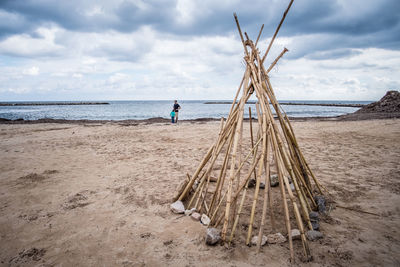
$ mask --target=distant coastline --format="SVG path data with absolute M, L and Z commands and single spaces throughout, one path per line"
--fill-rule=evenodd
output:
M 291 105 L 310 106 L 322 106 L 341 107 L 353 107 L 360 108 L 365 106 L 365 104 L 342 104 L 324 103 L 301 103 L 285 102 L 281 102 L 278 104 L 283 105 Z M 203 104 L 232 104 L 232 102 L 224 101 L 216 101 L 212 102 L 206 102 Z M 248 101 L 247 104 L 254 104 L 257 102 L 253 101 Z
M 20 103 L 0 103 L 0 106 L 38 106 L 57 105 L 108 105 L 111 103 L 105 102 L 40 102 L 36 103 L 32 102 L 22 102 Z

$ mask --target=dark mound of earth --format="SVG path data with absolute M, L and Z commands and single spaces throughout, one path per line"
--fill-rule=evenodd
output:
M 400 92 L 396 91 L 388 91 L 385 96 L 378 101 L 365 106 L 356 112 L 357 113 L 379 113 L 384 112 L 389 113 L 400 112 Z
M 379 119 L 385 119 L 400 118 L 400 95 L 399 91 L 388 91 L 383 98 L 376 102 L 367 105 L 363 107 L 355 112 L 350 114 L 344 115 L 338 117 L 339 120 L 356 120 Z

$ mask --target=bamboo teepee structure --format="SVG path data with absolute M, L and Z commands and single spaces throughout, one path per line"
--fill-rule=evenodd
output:
M 323 188 L 314 175 L 302 153 L 287 115 L 281 108 L 276 98 L 269 78 L 268 73 L 287 50 L 286 47 L 282 52 L 273 62 L 269 68 L 265 69 L 264 62 L 279 30 L 294 0 L 291 1 L 284 14 L 266 51 L 262 57 L 257 47 L 263 27 L 262 27 L 255 43 L 249 39 L 246 33 L 244 39 L 236 13 L 234 16 L 244 50 L 246 69 L 226 120 L 221 119 L 220 131 L 216 141 L 210 148 L 193 174 L 188 176 L 186 183 L 177 194 L 177 200 L 186 201 L 186 209 L 194 208 L 198 211 L 207 215 L 211 220 L 210 227 L 222 228 L 221 237 L 224 242 L 231 243 L 237 231 L 240 218 L 247 204 L 247 218 L 243 218 L 248 221 L 246 242 L 248 246 L 253 235 L 255 218 L 259 221 L 258 232 L 258 250 L 260 246 L 263 233 L 267 226 L 274 232 L 279 223 L 273 211 L 277 201 L 282 209 L 283 219 L 288 236 L 290 252 L 290 258 L 294 259 L 293 244 L 291 234 L 292 225 L 296 225 L 300 232 L 303 250 L 306 257 L 310 260 L 311 256 L 305 233 L 306 228 L 313 229 L 309 217 L 309 212 L 316 209 L 314 194 L 323 195 Z M 249 117 L 250 139 L 248 148 L 244 147 L 243 131 L 245 104 L 254 93 L 256 97 L 257 122 L 254 127 L 250 108 Z M 280 194 L 272 194 L 270 179 L 272 171 L 278 175 Z M 254 193 L 249 187 L 251 180 L 255 181 Z M 262 198 L 262 208 L 257 208 L 258 200 Z M 257 134 L 253 134 L 253 128 L 258 128 Z M 263 181 L 265 186 L 260 191 L 260 185 Z M 267 223 L 267 214 L 271 223 Z M 212 173 L 218 177 L 212 177 Z M 215 183 L 211 185 L 213 179 Z

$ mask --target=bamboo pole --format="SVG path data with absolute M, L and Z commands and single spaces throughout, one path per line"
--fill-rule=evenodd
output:
M 231 113 L 236 103 L 237 99 L 238 96 L 241 90 L 243 82 L 244 82 L 245 75 L 243 75 L 241 82 L 238 89 L 236 93 L 230 109 L 230 110 L 228 114 L 232 114 Z
M 246 56 L 249 56 L 244 40 L 241 29 L 239 23 L 236 13 L 234 13 L 234 16 L 235 20 L 241 39 L 244 49 Z
M 263 167 L 266 151 L 267 128 L 267 123 L 266 118 L 264 113 L 262 124 L 263 128 L 263 139 L 262 152 L 261 159 L 259 165 L 258 173 L 256 179 L 256 186 L 254 192 L 253 201 L 250 218 L 248 232 L 246 241 L 246 245 L 249 245 L 250 243 L 253 226 L 255 211 L 257 203 L 259 190 L 261 175 L 262 175 Z
M 256 165 L 256 161 L 253 166 L 250 169 L 249 173 L 247 177 L 244 181 L 243 183 L 236 192 L 233 198 L 235 200 L 236 200 L 238 195 L 241 191 L 245 185 L 248 181 L 251 176 Z M 239 167 L 240 170 L 242 168 L 244 164 L 253 152 L 253 150 L 257 149 L 258 144 L 262 141 L 261 137 L 257 142 L 255 146 L 252 151 L 250 151 L 246 157 L 246 158 Z M 227 189 L 218 204 L 217 208 L 214 212 L 212 218 L 214 218 L 215 214 L 219 208 L 226 195 L 228 191 L 228 189 Z
M 196 198 L 198 193 L 200 192 L 199 187 L 202 187 L 204 183 L 205 180 L 201 179 L 204 177 L 205 173 L 205 172 L 201 175 L 200 182 L 197 187 L 187 206 L 187 209 L 190 209 L 191 207 L 191 205 Z M 195 208 L 197 205 L 196 203 Z M 197 201 L 196 202 L 197 204 Z
M 223 188 L 226 178 L 226 174 L 229 161 L 229 156 L 231 152 L 232 148 L 232 146 L 234 139 L 232 134 L 230 137 L 229 145 L 229 149 L 227 150 L 226 157 L 226 162 L 224 162 L 223 170 L 221 170 L 221 177 L 222 181 L 220 184 L 217 197 L 217 202 L 218 202 L 221 195 L 221 192 Z
M 277 160 L 278 172 L 278 178 L 281 174 L 280 183 L 282 182 L 282 190 L 284 193 L 283 185 L 283 181 L 285 184 L 288 192 L 289 198 L 292 203 L 295 216 L 299 229 L 301 236 L 304 252 L 306 257 L 309 258 L 311 257 L 310 252 L 306 238 L 305 238 L 303 222 L 302 222 L 300 213 L 298 209 L 296 200 L 293 195 L 287 177 L 283 175 L 281 170 L 283 169 L 282 163 L 282 159 L 286 159 L 286 155 L 285 151 L 282 146 L 282 142 L 279 137 L 279 132 L 275 126 L 273 131 L 271 133 L 272 139 L 275 146 L 274 153 L 275 151 L 275 156 Z M 292 246 L 292 242 L 291 238 L 290 223 L 288 229 L 289 235 L 288 233 L 289 239 L 289 247 Z M 294 259 L 293 246 L 291 252 L 291 259 Z M 267 110 L 269 116 L 272 117 L 272 113 L 268 108 Z M 279 154 L 283 157 L 279 157 L 278 150 L 281 153 Z M 273 127 L 274 125 L 273 121 L 272 123 Z M 286 201 L 284 201 L 285 206 Z M 294 177 L 294 175 L 291 176 Z
M 249 107 L 249 121 L 250 131 L 251 145 L 253 149 L 254 147 L 253 131 L 252 123 L 252 120 L 251 107 Z M 254 180 L 256 180 L 256 173 L 255 171 L 253 172 L 254 176 Z M 253 153 L 254 155 L 255 157 L 255 153 Z
M 264 181 L 265 185 L 264 189 L 263 204 L 262 215 L 259 229 L 257 247 L 257 252 L 259 252 L 260 251 L 263 233 L 266 218 L 267 206 L 267 202 L 269 191 L 270 185 L 270 163 L 269 159 L 270 155 L 269 156 L 270 151 L 271 141 L 267 142 L 266 156 L 265 165 L 264 163 L 265 169 L 265 174 Z M 267 136 L 269 136 L 270 125 L 269 124 L 267 132 Z
M 221 235 L 222 240 L 225 240 L 228 227 L 229 215 L 231 206 L 232 196 L 232 190 L 234 178 L 234 172 L 236 161 L 236 156 L 238 145 L 241 126 L 238 127 L 236 127 L 236 131 L 235 131 L 233 148 L 231 162 L 230 172 L 230 176 L 228 184 L 228 189 L 227 200 L 224 223 L 223 226 L 222 230 Z M 239 104 L 239 110 L 240 110 L 237 124 L 240 125 L 243 123 L 243 110 L 245 103 L 245 102 L 242 96 L 240 103 Z M 245 85 L 248 84 L 250 74 L 248 70 L 245 79 Z M 237 23 L 237 24 L 240 30 L 240 28 L 238 22 Z M 236 20 L 238 19 L 235 16 Z M 244 92 L 244 94 L 246 93 L 248 92 Z
M 264 26 L 264 24 L 262 24 L 262 25 L 257 38 L 255 43 L 255 47 L 257 47 L 258 42 L 262 33 Z
M 288 209 L 287 204 L 285 191 L 283 185 L 283 177 L 282 171 L 278 162 L 279 159 L 277 154 L 278 148 L 273 141 L 274 146 L 273 149 L 275 155 L 277 170 L 278 168 L 278 177 L 280 184 L 281 191 L 284 211 L 285 217 L 285 222 L 289 237 L 289 242 L 290 256 L 291 260 L 294 260 L 294 256 L 293 245 L 291 237 L 291 229 Z M 260 101 L 260 105 L 264 116 L 269 111 L 268 117 L 273 127 L 275 125 L 274 120 L 268 106 L 265 104 L 269 102 L 264 98 L 264 94 L 262 94 L 262 90 L 259 86 L 255 86 L 257 96 Z M 247 61 L 251 68 L 253 69 L 252 74 L 253 79 L 258 79 L 254 72 L 254 66 L 252 66 L 253 62 Z M 276 131 L 271 131 L 271 136 L 273 137 Z
M 201 195 L 202 197 L 203 195 L 200 206 L 202 206 L 204 202 L 207 195 L 210 181 L 210 174 L 213 168 L 213 166 L 210 166 L 209 172 L 207 172 L 207 178 L 206 176 L 207 181 L 206 183 L 204 197 L 202 192 Z M 220 131 L 218 136 L 217 143 L 220 143 L 222 138 L 222 135 L 224 127 L 224 120 L 225 119 L 221 118 L 220 127 Z M 216 154 L 216 150 L 214 150 L 213 154 L 213 158 L 214 156 L 216 161 L 217 156 Z M 221 148 L 222 149 L 223 145 Z M 208 210 L 207 213 L 208 215 Z M 205 206 L 207 206 L 206 204 Z
M 234 132 L 236 128 L 235 125 L 237 125 L 233 122 L 232 124 L 231 122 L 228 128 L 230 130 L 226 131 L 228 129 L 225 127 L 223 134 L 219 137 L 217 142 L 216 145 L 212 146 L 214 147 L 214 149 L 211 154 L 211 155 L 208 160 L 212 159 L 206 171 L 206 175 L 201 179 L 207 179 L 209 174 L 211 171 L 218 156 L 229 137 L 232 131 L 233 132 Z
M 262 63 L 264 62 L 275 39 L 283 22 L 284 21 L 287 14 L 294 0 L 291 0 L 278 26 L 273 36 L 265 53 L 262 59 Z
M 240 204 L 238 211 L 238 212 L 236 215 L 236 217 L 233 225 L 232 228 L 231 234 L 229 239 L 229 243 L 231 243 L 232 240 L 235 233 L 236 229 L 243 206 L 245 199 L 248 187 L 249 179 L 250 178 L 252 173 L 256 166 L 259 162 L 261 160 L 261 156 L 259 156 L 254 162 L 250 172 L 249 171 L 247 178 L 244 180 L 246 181 L 244 189 L 243 188 L 242 198 Z M 238 193 L 241 191 L 242 191 L 241 189 Z
M 286 48 L 283 49 L 283 50 L 277 58 L 272 62 L 270 66 L 266 72 L 268 74 L 276 64 L 281 57 L 288 51 L 290 51 Z
M 190 189 L 193 185 L 198 175 L 202 169 L 204 167 L 211 156 L 211 154 L 215 146 L 216 145 L 212 145 L 206 154 L 198 167 L 192 177 L 191 181 L 188 183 L 183 192 L 178 199 L 178 200 L 182 201 L 186 196 L 189 192 Z
M 271 194 L 272 196 L 272 191 L 270 187 L 270 182 L 267 182 L 269 183 L 265 185 L 268 186 L 268 191 L 269 189 L 268 196 L 268 202 L 270 214 L 271 223 L 272 231 L 275 232 L 276 230 L 275 218 L 273 210 L 272 199 Z M 257 116 L 260 117 L 261 117 L 260 109 L 259 105 L 260 106 L 258 102 L 256 105 Z M 269 179 L 271 178 L 269 177 L 268 177 Z
M 222 167 L 219 175 L 218 178 L 216 186 L 216 192 L 213 196 L 210 205 L 210 211 L 211 211 L 214 205 L 215 201 L 218 201 L 224 182 L 225 178 L 225 172 L 227 167 L 229 155 L 230 152 L 233 139 L 233 135 L 230 136 L 230 140 L 228 143 L 228 147 L 226 151 Z M 211 214 L 207 214 L 208 216 Z

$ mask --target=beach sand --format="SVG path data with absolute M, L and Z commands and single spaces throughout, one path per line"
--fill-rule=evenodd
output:
M 0 125 L 0 265 L 43 266 L 234 266 L 290 266 L 288 243 L 264 246 L 258 255 L 255 247 L 248 247 L 237 241 L 232 249 L 222 246 L 208 247 L 204 241 L 205 227 L 188 217 L 173 214 L 168 207 L 177 187 L 187 174 L 192 174 L 207 150 L 217 137 L 219 121 L 204 122 L 185 122 L 175 125 L 164 123 L 103 123 L 57 124 L 53 123 Z M 353 210 L 333 206 L 329 215 L 320 222 L 324 239 L 309 243 L 314 261 L 307 263 L 301 262 L 301 241 L 294 241 L 297 263 L 306 266 L 400 266 L 400 119 L 353 121 L 294 121 L 293 125 L 299 144 L 320 182 L 329 189 L 336 204 Z M 239 228 L 239 239 L 247 232 Z M 248 134 L 248 121 L 244 129 Z

